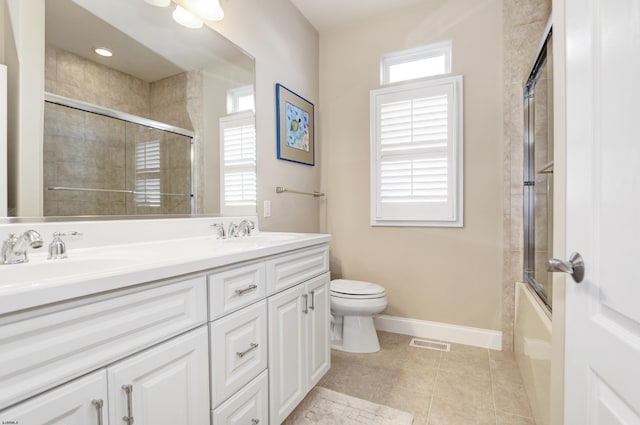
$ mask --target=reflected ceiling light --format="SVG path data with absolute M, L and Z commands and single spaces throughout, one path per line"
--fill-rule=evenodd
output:
M 99 47 L 94 49 L 94 52 L 99 55 L 105 57 L 109 57 L 113 56 L 113 52 L 110 50 L 104 47 Z
M 154 6 L 161 7 L 166 7 L 170 5 L 171 4 L 171 0 L 145 0 L 145 2 Z
M 203 24 L 202 20 L 195 16 L 191 13 L 185 9 L 178 5 L 177 6 L 172 15 L 174 20 L 180 24 L 186 27 L 191 28 L 202 28 Z
M 191 0 L 192 10 L 201 17 L 207 20 L 216 21 L 221 21 L 224 17 L 224 12 L 220 5 L 219 0 Z

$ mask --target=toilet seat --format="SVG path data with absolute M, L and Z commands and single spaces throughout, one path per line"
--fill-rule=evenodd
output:
M 350 299 L 359 299 L 380 298 L 385 296 L 385 288 L 380 285 L 369 282 L 353 280 L 337 279 L 330 282 L 330 288 L 331 296 Z

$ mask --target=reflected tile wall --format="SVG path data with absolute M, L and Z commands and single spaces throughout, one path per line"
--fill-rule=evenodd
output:
M 149 83 L 129 75 L 88 60 L 61 49 L 48 45 L 45 51 L 45 89 L 52 93 L 132 114 L 149 118 L 149 100 L 150 90 Z
M 505 0 L 503 4 L 503 76 L 504 82 L 503 97 L 504 123 L 503 127 L 504 143 L 503 155 L 504 161 L 504 197 L 503 220 L 504 225 L 503 280 L 503 294 L 502 298 L 503 308 L 503 349 L 508 352 L 513 350 L 515 299 L 515 282 L 523 280 L 523 158 L 524 136 L 523 87 L 534 60 L 551 8 L 551 0 Z
M 44 215 L 61 215 L 184 214 L 190 212 L 191 174 L 191 142 L 189 138 L 131 124 L 130 129 L 121 121 L 60 106 L 45 103 Z M 45 67 L 46 91 L 53 93 L 188 129 L 198 130 L 198 126 L 191 125 L 192 118 L 202 121 L 202 90 L 193 89 L 187 97 L 188 78 L 186 73 L 149 83 L 52 46 L 47 46 L 45 53 Z M 187 194 L 187 196 L 162 196 L 161 207 L 137 205 L 134 195 L 128 194 L 73 191 L 51 191 L 46 188 L 56 186 L 131 190 L 135 189 L 135 143 L 159 139 L 161 150 L 161 191 L 170 193 Z

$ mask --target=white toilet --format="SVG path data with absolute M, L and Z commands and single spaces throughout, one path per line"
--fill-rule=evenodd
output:
M 387 300 L 384 287 L 373 283 L 361 281 L 339 279 L 331 281 L 330 287 L 331 312 L 333 317 L 332 326 L 332 348 L 337 350 L 354 353 L 371 353 L 379 351 L 380 347 L 374 325 L 372 315 L 382 312 L 387 307 Z

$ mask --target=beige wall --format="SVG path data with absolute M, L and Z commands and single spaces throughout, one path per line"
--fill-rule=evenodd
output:
M 389 300 L 388 315 L 496 330 L 501 330 L 501 283 L 502 127 L 502 1 L 447 0 L 426 2 L 418 6 L 403 9 L 351 25 L 322 32 L 320 40 L 320 69 L 321 107 L 319 116 L 323 167 L 323 189 L 327 194 L 326 208 L 323 212 L 323 229 L 333 234 L 331 260 L 333 277 L 375 281 L 386 287 Z M 369 223 L 370 182 L 369 151 L 369 91 L 379 87 L 379 61 L 382 54 L 443 40 L 453 40 L 452 72 L 464 76 L 464 228 L 417 228 L 371 227 Z
M 316 145 L 316 165 L 313 167 L 276 159 L 275 83 L 281 83 L 316 105 L 316 119 L 318 119 L 318 33 L 293 5 L 287 0 L 235 0 L 222 3 L 225 13 L 225 19 L 211 26 L 256 58 L 256 120 L 258 155 L 257 177 L 258 181 L 258 212 L 261 230 L 319 232 L 319 206 L 325 201 L 308 196 L 275 193 L 275 186 L 287 186 L 294 189 L 309 191 L 320 190 L 320 169 L 327 166 L 321 159 Z M 263 200 L 270 200 L 272 217 L 262 218 Z M 317 146 L 323 143 L 316 126 Z

